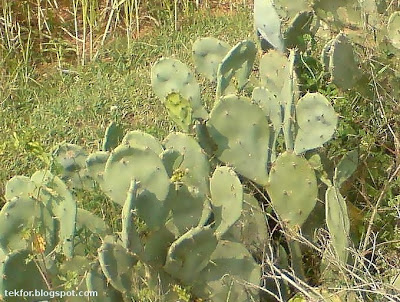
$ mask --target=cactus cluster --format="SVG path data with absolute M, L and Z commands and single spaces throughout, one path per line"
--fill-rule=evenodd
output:
M 48 171 L 37 171 L 31 178 L 20 176 L 15 177 L 8 182 L 6 191 L 7 203 L 0 212 L 2 271 L 5 276 L 12 275 L 18 265 L 30 274 L 0 282 L 1 292 L 13 288 L 29 289 L 33 286 L 46 289 L 61 283 L 60 277 L 74 271 L 77 275 L 80 290 L 94 289 L 99 292 L 99 299 L 110 301 L 121 301 L 122 297 L 140 300 L 140 292 L 146 288 L 162 294 L 162 301 L 176 301 L 178 297 L 173 286 L 193 286 L 192 293 L 200 298 L 216 301 L 246 301 L 256 299 L 262 271 L 248 249 L 247 245 L 239 241 L 244 235 L 238 224 L 241 219 L 252 220 L 253 212 L 261 213 L 261 209 L 257 203 L 252 203 L 252 213 L 243 205 L 245 198 L 242 185 L 236 173 L 229 167 L 218 167 L 212 172 L 209 160 L 195 139 L 184 133 L 172 133 L 161 143 L 151 135 L 138 131 L 132 131 L 127 133 L 111 151 L 97 151 L 83 159 L 84 165 L 80 170 L 85 170 L 111 200 L 122 206 L 122 229 L 118 236 L 109 236 L 110 232 L 103 220 L 83 209 L 78 209 L 73 196 L 62 180 Z M 96 258 L 86 259 L 78 234 L 84 229 L 98 239 L 93 241 L 98 250 Z M 265 221 L 259 218 L 253 222 L 254 233 L 252 239 L 257 240 L 265 236 Z M 56 266 L 51 255 L 55 250 L 65 255 L 65 262 Z M 26 278 L 36 276 L 36 283 L 30 285 Z M 145 225 L 146 237 L 138 226 L 139 221 Z M 56 158 L 61 166 L 65 165 L 64 157 Z M 68 145 L 69 149 L 80 150 L 77 145 Z M 40 238 L 43 247 L 38 248 L 36 242 Z M 46 281 L 42 277 L 42 271 L 46 272 Z
M 320 177 L 314 164 L 306 156 L 311 151 L 321 147 L 332 138 L 336 130 L 338 118 L 329 99 L 319 93 L 300 92 L 295 65 L 299 54 L 293 48 L 300 45 L 298 37 L 312 32 L 313 15 L 311 9 L 339 24 L 343 23 L 342 14 L 337 14 L 346 2 L 315 1 L 312 9 L 308 1 L 289 1 L 255 0 L 255 27 L 267 52 L 260 57 L 259 72 L 250 80 L 257 54 L 256 43 L 249 40 L 241 41 L 231 48 L 228 43 L 212 38 L 200 38 L 193 45 L 193 58 L 197 71 L 216 84 L 216 99 L 209 113 L 202 104 L 199 85 L 193 72 L 182 62 L 174 58 L 161 58 L 152 66 L 151 81 L 155 94 L 165 106 L 171 118 L 183 132 L 171 133 L 161 142 L 149 134 L 135 130 L 122 135 L 122 130 L 113 122 L 107 129 L 101 150 L 89 154 L 79 146 L 63 143 L 53 151 L 54 171 L 38 171 L 32 177 L 16 176 L 6 186 L 6 204 L 0 212 L 0 272 L 5 276 L 11 276 L 17 267 L 30 273 L 18 278 L 0 279 L 0 294 L 10 288 L 51 288 L 62 283 L 61 276 L 75 270 L 80 281 L 76 285 L 81 289 L 98 290 L 98 301 L 141 300 L 141 292 L 150 288 L 156 300 L 169 302 L 179 300 L 175 286 L 189 287 L 195 297 L 216 302 L 229 301 L 256 301 L 260 295 L 261 266 L 256 261 L 257 255 L 270 238 L 264 213 L 258 201 L 251 193 L 254 188 L 265 195 L 284 229 L 296 233 L 309 217 L 317 201 L 320 181 L 326 182 L 325 203 L 326 223 L 335 253 L 342 262 L 348 261 L 349 225 L 346 203 L 338 188 L 355 170 L 357 154 L 350 152 L 337 167 L 332 181 Z M 346 90 L 357 81 L 357 65 L 351 44 L 344 34 L 340 34 L 323 49 L 322 60 L 334 83 Z M 113 236 L 103 220 L 86 210 L 77 208 L 76 199 L 69 189 L 100 189 L 113 202 L 121 208 L 121 230 Z M 303 275 L 301 247 L 288 239 L 289 254 L 280 246 L 279 261 L 285 268 L 291 265 L 296 273 Z M 84 246 L 78 236 L 85 229 L 96 251 L 92 259 L 84 258 Z M 393 45 L 397 45 L 398 32 L 391 30 L 398 20 L 396 14 L 387 26 Z M 63 265 L 56 265 L 52 255 L 55 251 L 65 259 Z M 34 285 L 26 280 L 36 275 Z M 341 56 L 346 57 L 345 67 L 340 61 Z M 46 281 L 42 277 L 42 270 L 46 272 Z

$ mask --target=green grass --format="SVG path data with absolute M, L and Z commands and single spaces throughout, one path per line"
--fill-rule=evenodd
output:
M 9 70 L 0 80 L 3 87 L 1 93 L 0 118 L 2 122 L 0 136 L 0 194 L 3 195 L 5 182 L 14 175 L 29 175 L 35 170 L 46 167 L 48 163 L 48 154 L 55 144 L 64 141 L 78 144 L 90 151 L 98 149 L 105 129 L 110 121 L 115 118 L 121 122 L 125 128 L 130 130 L 137 129 L 143 130 L 162 139 L 173 127 L 166 117 L 166 113 L 150 87 L 150 70 L 153 63 L 162 56 L 173 56 L 185 62 L 191 62 L 191 45 L 197 37 L 212 35 L 233 44 L 248 37 L 252 30 L 250 9 L 242 9 L 231 15 L 214 15 L 206 11 L 200 11 L 188 22 L 182 22 L 180 31 L 171 30 L 171 26 L 150 29 L 149 33 L 132 42 L 129 50 L 125 36 L 109 40 L 100 53 L 98 59 L 84 66 L 79 66 L 69 60 L 62 61 L 62 70 L 58 69 L 58 64 L 47 64 L 30 69 L 27 82 L 21 66 L 13 66 L 5 57 L 0 64 Z M 205 91 L 204 100 L 213 98 L 213 86 L 199 77 Z M 31 53 L 36 61 L 43 61 L 46 53 Z

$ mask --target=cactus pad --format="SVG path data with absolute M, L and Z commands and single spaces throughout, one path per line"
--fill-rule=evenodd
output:
M 0 248 L 6 252 L 11 251 L 30 248 L 34 235 L 41 234 L 44 236 L 48 250 L 51 250 L 54 245 L 55 240 L 54 235 L 56 232 L 56 226 L 50 213 L 41 202 L 29 197 L 15 197 L 4 205 L 0 212 Z
M 238 220 L 242 213 L 243 193 L 243 189 L 239 179 L 234 171 L 227 167 L 217 167 L 210 181 L 211 197 L 211 203 L 213 208 L 215 224 L 216 228 L 215 233 L 218 239 Z
M 195 139 L 188 135 L 181 133 L 173 133 L 168 135 L 164 141 L 165 148 L 168 150 L 175 150 L 181 153 L 183 159 L 179 166 L 175 171 L 181 175 L 175 174 L 188 188 L 193 195 L 197 195 L 199 194 L 203 196 L 209 194 L 209 181 L 210 165 L 207 157 Z M 179 179 L 174 179 L 175 181 Z
M 348 248 L 349 240 L 350 223 L 346 203 L 344 199 L 337 188 L 332 186 L 327 189 L 326 194 L 325 200 L 326 214 L 326 221 L 329 232 L 330 233 L 333 247 L 340 261 L 346 263 L 348 255 L 347 246 Z
M 331 45 L 329 68 L 331 75 L 333 83 L 342 89 L 349 89 L 353 88 L 360 76 L 358 67 L 352 45 L 345 35 L 341 33 L 334 39 Z
M 29 291 L 33 292 L 36 290 L 40 292 L 42 290 L 46 291 L 48 289 L 40 271 L 34 261 L 28 259 L 32 256 L 28 250 L 21 250 L 8 254 L 0 264 L 0 297 L 5 297 L 5 291 L 23 290 L 24 292 Z M 30 302 L 39 301 L 37 300 L 42 298 L 46 300 L 46 296 L 34 296 L 21 298 L 21 296 L 9 296 L 3 301 L 12 302 L 19 302 L 23 300 Z
M 284 223 L 287 223 L 289 227 L 296 228 L 301 226 L 314 208 L 317 198 L 318 190 L 315 173 L 312 168 L 305 159 L 290 152 L 284 152 L 276 159 L 271 168 L 269 182 L 267 186 L 267 190 L 270 196 L 274 209 Z
M 357 168 L 358 164 L 358 152 L 357 150 L 353 150 L 349 152 L 341 159 L 341 160 L 335 169 L 335 172 L 333 180 L 334 180 L 334 185 L 338 188 L 352 175 Z
M 196 71 L 202 74 L 211 81 L 216 81 L 217 75 L 218 67 L 222 60 L 232 47 L 228 44 L 213 37 L 198 38 L 193 44 L 192 49 L 192 53 L 194 61 L 196 67 Z
M 272 50 L 265 54 L 264 54 L 260 60 L 260 76 L 261 86 L 269 90 L 273 94 L 279 97 L 285 82 L 286 81 L 282 80 L 287 78 L 287 72 L 289 63 L 288 58 L 284 55 L 277 51 Z M 278 100 L 282 103 L 282 99 Z
M 244 97 L 231 96 L 223 97 L 217 104 L 212 111 L 207 125 L 210 135 L 217 145 L 218 149 L 215 154 L 220 160 L 229 165 L 233 165 L 236 171 L 246 177 L 262 185 L 266 184 L 268 178 L 266 169 L 269 157 L 270 132 L 268 120 L 265 116 L 264 112 L 257 104 L 253 104 L 250 100 Z
M 103 140 L 102 151 L 110 151 L 116 147 L 117 147 L 121 140 L 123 136 L 123 128 L 115 122 L 113 120 L 107 128 L 105 132 L 105 135 Z
M 295 144 L 295 152 L 299 154 L 304 152 L 321 146 L 330 139 L 334 133 L 338 121 L 338 117 L 328 99 L 319 93 L 308 93 L 300 99 L 296 107 L 296 116 L 298 128 Z
M 108 281 L 113 287 L 119 291 L 124 295 L 128 295 L 134 290 L 133 285 L 134 266 L 135 266 L 137 262 L 137 258 L 131 253 L 121 246 L 117 244 L 108 243 L 104 242 L 102 246 L 98 249 L 99 260 L 102 270 Z
M 388 32 L 388 36 L 390 40 L 394 47 L 395 47 L 400 50 L 400 12 L 398 11 L 393 13 L 392 13 L 389 19 L 387 27 Z
M 184 98 L 189 101 L 193 111 L 193 118 L 198 118 L 207 119 L 207 113 L 201 103 L 200 92 L 200 87 L 196 80 L 194 75 L 184 63 L 176 59 L 168 58 L 162 58 L 156 62 L 152 69 L 151 77 L 152 85 L 154 92 L 164 104 L 166 96 L 173 92 L 178 93 Z
M 96 291 L 98 295 L 95 297 L 91 297 L 93 302 L 118 302 L 123 300 L 123 299 L 120 293 L 107 283 L 106 278 L 102 272 L 99 262 L 95 262 L 90 268 L 86 276 L 86 284 L 87 290 L 92 291 Z
M 160 154 L 163 152 L 163 148 L 160 142 L 155 138 L 151 135 L 142 131 L 138 130 L 132 130 L 134 131 L 129 131 L 123 138 L 121 144 L 122 145 L 126 145 L 131 147 L 140 148 L 145 148 L 143 149 L 150 148 L 154 153 L 158 154 Z
M 65 256 L 69 258 L 73 257 L 76 218 L 77 212 L 77 207 L 76 202 L 72 194 L 62 180 L 56 176 L 52 175 L 49 171 L 43 170 L 34 173 L 31 178 L 38 188 L 37 198 L 43 202 L 50 211 L 60 223 L 59 236 Z
M 217 74 L 217 99 L 221 96 L 226 95 L 227 88 L 229 87 L 233 78 L 235 78 L 237 83 L 237 89 L 241 90 L 247 83 L 252 70 L 256 55 L 257 51 L 255 44 L 251 41 L 245 40 L 235 45 L 226 55 L 223 59 L 219 66 Z
M 167 259 L 164 267 L 165 271 L 175 278 L 180 280 L 186 284 L 191 284 L 202 270 L 206 267 L 210 259 L 211 254 L 214 252 L 218 242 L 211 228 L 205 227 L 198 227 L 190 230 L 175 241 L 171 246 L 168 252 Z
M 178 93 L 173 92 L 168 94 L 165 100 L 165 106 L 171 118 L 179 127 L 181 129 L 185 132 L 189 132 L 190 127 L 192 123 L 192 109 L 188 100 L 184 98 Z
M 29 177 L 23 176 L 15 176 L 9 180 L 6 184 L 5 191 L 5 198 L 9 201 L 15 197 L 19 197 L 28 198 L 33 194 L 36 188 L 35 184 L 33 183 Z
M 138 216 L 144 220 L 149 227 L 155 227 L 163 223 L 165 216 L 164 201 L 167 196 L 169 189 L 169 178 L 161 160 L 149 147 L 145 149 L 132 147 L 124 145 L 119 145 L 111 154 L 106 164 L 104 177 L 106 192 L 112 199 L 115 202 L 123 205 L 132 180 L 134 179 L 140 182 L 140 189 L 139 187 L 140 196 L 135 205 Z
M 62 143 L 57 146 L 53 152 L 53 156 L 56 163 L 61 167 L 61 171 L 60 176 L 63 181 L 69 186 L 73 188 L 91 187 L 93 185 L 85 169 L 86 167 L 85 162 L 88 154 L 84 151 L 82 147 L 74 144 Z
M 298 13 L 305 11 L 307 11 L 311 9 L 310 0 L 298 0 L 294 1 L 290 0 L 273 0 L 273 1 L 275 8 L 282 19 L 291 19 L 295 17 Z
M 260 266 L 256 263 L 251 255 L 241 243 L 220 240 L 215 250 L 212 254 L 209 264 L 205 268 L 199 275 L 193 288 L 193 292 L 199 297 L 216 302 L 237 302 L 258 301 L 259 297 L 258 288 L 261 276 Z
M 105 166 L 110 154 L 109 152 L 102 151 L 98 151 L 89 155 L 86 159 L 86 169 L 89 176 L 94 180 L 102 187 L 104 184 L 104 172 Z
M 262 43 L 261 44 L 263 50 L 267 50 L 264 46 L 266 41 L 270 49 L 271 45 L 272 47 L 282 52 L 283 52 L 284 48 L 284 44 L 281 33 L 281 23 L 280 18 L 273 4 L 272 0 L 254 0 L 254 19 L 255 29 L 257 33 L 261 38 Z

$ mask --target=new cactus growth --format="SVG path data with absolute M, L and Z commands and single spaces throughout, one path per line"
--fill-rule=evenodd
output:
M 152 69 L 151 78 L 153 90 L 163 103 L 165 102 L 165 98 L 171 93 L 178 93 L 185 99 L 189 101 L 193 111 L 193 118 L 198 118 L 207 119 L 207 113 L 201 103 L 200 92 L 200 88 L 193 74 L 186 65 L 177 59 L 167 58 L 163 58 L 156 62 Z
M 180 94 L 173 92 L 166 96 L 165 102 L 165 106 L 172 120 L 185 132 L 189 132 L 190 127 L 192 123 L 192 109 L 187 99 L 183 98 Z

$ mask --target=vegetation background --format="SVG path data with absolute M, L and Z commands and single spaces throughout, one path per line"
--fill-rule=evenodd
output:
M 0 144 L 0 195 L 4 196 L 4 182 L 16 174 L 28 174 L 35 169 L 48 165 L 50 160 L 48 154 L 54 145 L 64 140 L 82 145 L 91 150 L 97 147 L 107 124 L 115 118 L 129 129 L 142 129 L 160 138 L 166 134 L 172 126 L 167 119 L 163 108 L 151 91 L 150 82 L 150 67 L 159 57 L 173 55 L 184 61 L 189 61 L 191 44 L 197 37 L 212 35 L 235 43 L 247 37 L 252 31 L 250 2 L 245 1 L 191 1 L 156 0 L 152 1 L 99 1 L 95 0 L 53 1 L 10 1 L 2 0 L 1 7 L 2 14 L 0 26 L 0 119 L 1 123 Z

